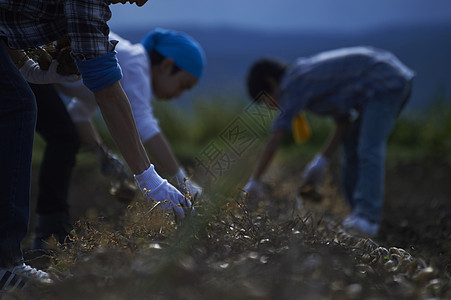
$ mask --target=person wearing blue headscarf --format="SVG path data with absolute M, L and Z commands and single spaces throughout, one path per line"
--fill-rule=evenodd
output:
M 166 175 L 183 194 L 187 189 L 191 196 L 197 195 L 197 200 L 201 196 L 202 188 L 192 181 L 173 153 L 169 144 L 158 124 L 158 120 L 154 117 L 151 102 L 152 97 L 162 100 L 170 100 L 178 97 L 184 92 L 195 86 L 203 75 L 206 65 L 206 56 L 200 44 L 190 36 L 185 33 L 177 31 L 158 28 L 151 31 L 143 38 L 142 42 L 134 44 L 114 33 L 110 33 L 109 40 L 118 42 L 115 48 L 117 52 L 117 58 L 122 70 L 123 76 L 120 82 L 130 102 L 140 138 L 145 148 L 153 159 L 154 164 L 162 167 L 158 172 Z M 129 201 L 136 196 L 137 191 L 122 161 L 108 149 L 102 141 L 92 121 L 97 109 L 93 93 L 81 83 L 73 83 L 61 84 L 57 86 L 58 91 L 71 99 L 68 110 L 78 130 L 82 143 L 97 154 L 102 173 L 111 179 L 112 185 L 110 192 L 122 200 Z
M 172 59 L 175 65 L 181 69 L 193 75 L 198 79 L 201 77 L 205 67 L 205 55 L 199 43 L 186 34 L 184 33 L 159 28 L 147 34 L 141 43 L 146 50 L 149 56 L 155 51 L 159 52 L 164 57 Z

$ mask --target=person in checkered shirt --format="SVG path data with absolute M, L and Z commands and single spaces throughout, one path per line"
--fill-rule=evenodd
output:
M 350 47 L 323 52 L 312 56 L 298 59 L 290 65 L 271 59 L 263 59 L 256 62 L 251 66 L 247 79 L 247 85 L 250 96 L 257 102 L 263 102 L 281 112 L 272 124 L 271 135 L 258 165 L 244 189 L 251 194 L 261 191 L 261 178 L 281 141 L 284 133 L 291 130 L 300 112 L 307 111 L 333 119 L 337 128 L 325 144 L 322 151 L 306 167 L 299 183 L 317 188 L 321 182 L 326 168 L 336 148 L 342 144 L 342 179 L 346 198 L 353 212 L 343 220 L 344 227 L 351 232 L 371 237 L 376 235 L 380 227 L 384 188 L 384 167 L 387 141 L 393 129 L 395 120 L 409 98 L 414 73 L 389 51 L 370 47 Z
M 41 0 L 0 0 L 0 71 L 0 147 L 0 274 L 1 290 L 22 286 L 27 279 L 32 279 L 42 282 L 51 282 L 49 275 L 25 265 L 20 244 L 27 233 L 29 210 L 31 159 L 36 118 L 36 107 L 35 98 L 27 82 L 41 84 L 80 80 L 78 75 L 61 76 L 56 71 L 56 59 L 47 71 L 41 70 L 38 64 L 29 58 L 24 50 L 52 42 L 64 37 L 69 37 L 71 43 L 72 55 L 83 78 L 83 82 L 94 94 L 110 132 L 139 184 L 141 190 L 149 190 L 148 195 L 157 201 L 164 201 L 163 206 L 178 218 L 184 218 L 184 207 L 191 207 L 190 202 L 174 187 L 156 173 L 139 138 L 130 105 L 119 81 L 122 77 L 121 69 L 116 59 L 115 44 L 108 40 L 109 28 L 107 24 L 112 15 L 108 5 L 129 2 L 142 7 L 148 0 L 127 1 L 123 0 L 57 0 L 53 1 Z

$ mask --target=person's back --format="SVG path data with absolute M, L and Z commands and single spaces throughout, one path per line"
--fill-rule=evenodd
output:
M 303 74 L 309 76 L 309 78 L 316 78 L 319 80 L 327 80 L 331 78 L 337 78 L 338 73 L 341 80 L 346 80 L 356 78 L 367 72 L 373 67 L 378 64 L 386 64 L 392 67 L 393 70 L 406 77 L 411 77 L 414 73 L 407 67 L 395 56 L 390 51 L 367 46 L 360 46 L 358 47 L 353 47 L 336 49 L 322 52 L 309 57 L 297 59 L 293 65 L 296 66 L 296 74 L 301 75 Z
M 291 121 L 298 112 L 305 109 L 320 115 L 330 116 L 336 120 L 348 118 L 350 110 L 356 109 L 373 98 L 382 91 L 402 89 L 407 81 L 413 78 L 414 72 L 402 63 L 391 53 L 385 50 L 369 47 L 352 47 L 327 51 L 305 58 L 300 58 L 290 65 L 281 80 L 280 87 L 280 100 L 278 104 L 286 112 L 275 123 L 283 122 L 285 127 L 291 126 Z
M 305 58 L 301 58 L 289 65 L 270 59 L 260 59 L 251 66 L 247 79 L 248 91 L 254 101 L 262 101 L 270 107 L 278 108 L 281 112 L 272 125 L 270 138 L 257 167 L 245 187 L 244 191 L 257 193 L 261 186 L 260 180 L 285 133 L 294 130 L 293 126 L 302 122 L 295 122 L 305 110 L 335 120 L 335 129 L 321 151 L 306 167 L 300 184 L 318 188 L 326 168 L 335 150 L 342 145 L 342 158 L 343 190 L 352 212 L 343 222 L 343 226 L 351 232 L 371 236 L 377 235 L 382 218 L 381 211 L 384 192 L 384 166 L 387 140 L 393 128 L 395 120 L 409 98 L 414 73 L 389 51 L 368 47 L 352 47 L 327 51 Z

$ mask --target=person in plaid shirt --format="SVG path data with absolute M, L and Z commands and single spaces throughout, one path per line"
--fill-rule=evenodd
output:
M 335 122 L 336 128 L 321 152 L 307 165 L 302 177 L 302 184 L 317 187 L 320 183 L 330 159 L 337 146 L 343 144 L 342 170 L 344 191 L 352 212 L 343 222 L 344 228 L 351 232 L 367 236 L 375 236 L 380 228 L 384 188 L 384 168 L 387 140 L 393 128 L 395 120 L 409 98 L 414 72 L 404 65 L 390 52 L 370 47 L 352 47 L 328 51 L 306 58 L 300 58 L 288 66 L 278 61 L 270 59 L 261 59 L 251 66 L 247 79 L 248 92 L 254 101 L 265 103 L 269 106 L 280 110 L 279 115 L 272 124 L 272 133 L 265 150 L 257 167 L 244 189 L 251 194 L 261 190 L 260 179 L 282 139 L 283 133 L 292 129 L 293 120 L 304 110 L 323 116 L 331 117 Z
M 142 7 L 148 0 L 127 1 L 109 0 L 0 0 L 0 68 L 2 72 L 0 76 L 0 162 L 1 169 L 0 178 L 0 272 L 1 290 L 22 286 L 27 279 L 33 279 L 45 283 L 52 281 L 48 274 L 25 265 L 20 244 L 27 232 L 29 215 L 30 178 L 32 149 L 36 119 L 36 105 L 34 96 L 26 81 L 41 84 L 79 80 L 78 75 L 62 76 L 56 72 L 56 59 L 47 71 L 41 70 L 38 64 L 28 58 L 24 49 L 37 47 L 67 36 L 71 41 L 72 55 L 83 78 L 83 82 L 94 94 L 108 128 L 135 177 L 141 189 L 148 189 L 150 197 L 158 201 L 169 200 L 162 203 L 166 209 L 174 212 L 177 218 L 184 218 L 183 207 L 190 207 L 190 202 L 174 187 L 156 173 L 140 140 L 128 100 L 119 82 L 122 77 L 121 69 L 117 62 L 114 43 L 108 40 L 109 29 L 107 22 L 111 17 L 110 4 L 130 2 Z

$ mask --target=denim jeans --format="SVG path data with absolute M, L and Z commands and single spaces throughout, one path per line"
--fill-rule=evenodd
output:
M 387 141 L 393 129 L 397 117 L 410 95 L 411 83 L 407 82 L 404 88 L 396 91 L 388 91 L 379 94 L 373 99 L 367 102 L 365 106 L 361 109 L 359 118 L 350 124 L 347 130 L 343 141 L 342 164 L 342 178 L 345 196 L 347 201 L 351 208 L 353 214 L 363 217 L 370 221 L 380 224 L 382 218 L 381 214 L 384 196 L 385 166 L 386 151 Z
M 34 95 L 29 86 L 9 57 L 3 42 L 0 42 L 0 161 L 0 266 L 6 266 L 17 265 L 23 261 L 21 242 L 26 235 L 28 230 L 29 214 L 31 163 L 33 143 L 36 120 L 36 104 Z

